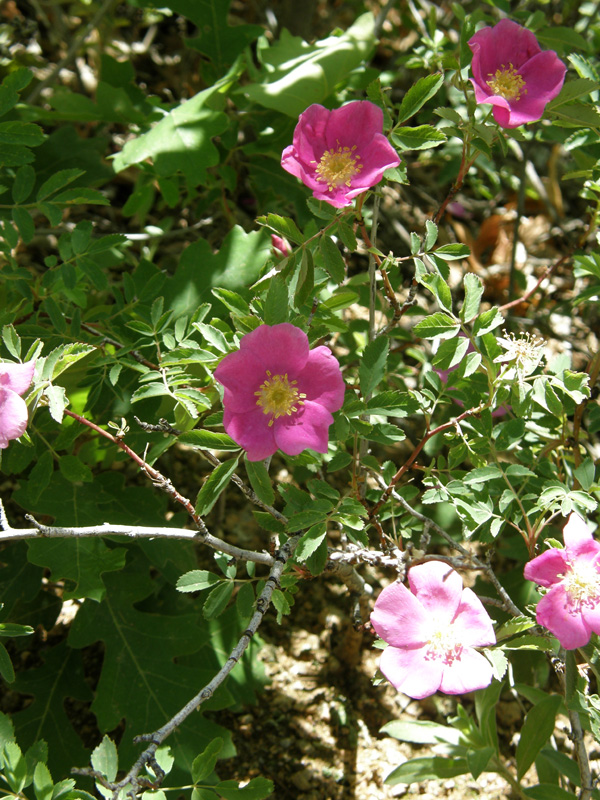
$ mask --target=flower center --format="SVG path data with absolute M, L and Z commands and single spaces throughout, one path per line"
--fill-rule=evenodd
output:
M 451 625 L 443 628 L 434 629 L 427 643 L 426 660 L 442 660 L 445 665 L 452 665 L 455 660 L 460 660 L 463 648 L 462 644 L 457 639 Z
M 356 144 L 351 148 L 346 146 L 342 147 L 338 142 L 338 146 L 337 150 L 333 148 L 324 152 L 316 168 L 317 180 L 327 183 L 329 191 L 343 185 L 350 186 L 352 177 L 360 172 L 362 168 L 362 164 L 357 163 L 360 159 L 360 155 L 352 155 L 356 148 Z
M 507 100 L 519 100 L 521 97 L 521 93 L 527 94 L 526 84 L 521 75 L 517 72 L 512 63 L 507 66 L 503 65 L 494 74 L 489 72 L 487 84 L 495 95 L 499 95 L 503 97 Z
M 594 563 L 575 563 L 562 578 L 564 587 L 569 600 L 570 610 L 579 611 L 584 607 L 593 608 L 600 600 L 600 575 Z
M 296 386 L 297 380 L 289 382 L 287 374 L 274 376 L 267 370 L 267 377 L 258 390 L 254 393 L 258 398 L 256 404 L 263 409 L 263 413 L 271 416 L 268 425 L 272 426 L 275 419 L 298 411 L 298 407 L 304 404 L 306 394 L 299 392 Z

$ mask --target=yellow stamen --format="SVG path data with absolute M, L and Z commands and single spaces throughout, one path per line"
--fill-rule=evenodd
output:
M 456 660 L 460 659 L 463 647 L 453 631 L 451 624 L 449 627 L 434 629 L 427 643 L 428 645 L 426 656 L 426 660 L 442 660 L 445 664 L 450 665 Z
M 352 155 L 356 148 L 356 144 L 351 148 L 339 145 L 337 149 L 333 148 L 324 152 L 316 168 L 317 180 L 327 183 L 329 192 L 343 185 L 350 187 L 353 176 L 359 173 L 362 168 L 362 164 L 357 163 L 360 159 L 360 155 Z
M 522 93 L 527 94 L 526 84 L 523 78 L 514 67 L 512 63 L 507 66 L 503 65 L 494 74 L 489 72 L 487 84 L 495 95 L 499 95 L 510 101 L 513 100 L 520 100 Z
M 258 390 L 254 394 L 258 397 L 257 405 L 263 409 L 263 413 L 271 416 L 268 425 L 272 426 L 275 420 L 282 416 L 288 416 L 298 411 L 298 407 L 304 404 L 306 394 L 299 392 L 296 386 L 297 381 L 289 381 L 287 374 L 273 376 L 268 369 L 266 373 L 267 377 Z

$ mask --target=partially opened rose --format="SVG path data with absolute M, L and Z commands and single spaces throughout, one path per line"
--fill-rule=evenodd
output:
M 350 205 L 355 197 L 380 182 L 386 169 L 398 166 L 400 162 L 398 155 L 383 133 L 383 111 L 370 101 L 356 101 L 331 111 L 318 104 L 312 105 L 301 114 L 293 135 L 293 144 L 283 150 L 281 164 L 284 169 L 297 177 L 312 190 L 315 198 L 325 201 L 338 208 Z
M 469 588 L 464 588 L 461 576 L 444 562 L 431 561 L 410 568 L 408 575 L 410 590 L 400 583 L 395 583 L 385 588 L 378 597 L 370 620 L 378 635 L 389 644 L 380 658 L 380 670 L 395 687 L 412 698 L 419 699 L 429 696 L 440 690 L 449 694 L 460 694 L 486 687 L 491 683 L 493 674 L 490 662 L 473 648 L 495 644 L 496 640 L 491 620 L 478 597 Z
M 566 66 L 552 50 L 542 51 L 533 33 L 511 20 L 503 19 L 494 26 L 482 28 L 467 42 L 473 54 L 471 69 L 473 76 L 471 80 L 474 87 L 477 104 L 492 104 L 494 118 L 501 127 L 514 128 L 526 123 L 539 120 L 542 116 L 546 105 L 560 93 L 566 73 Z
M 26 429 L 28 418 L 27 405 L 21 396 L 27 391 L 33 378 L 35 364 L 33 360 L 25 363 L 0 363 L 0 450 L 8 447 L 9 441 L 21 437 Z
M 287 322 L 272 326 L 262 325 L 242 337 L 239 350 L 226 356 L 215 370 L 215 377 L 224 387 L 224 427 L 229 436 L 247 452 L 247 458 L 251 461 L 263 460 L 280 449 L 287 454 L 296 455 L 308 448 L 324 453 L 328 447 L 328 430 L 333 421 L 332 413 L 340 409 L 343 403 L 345 387 L 338 362 L 326 345 L 310 349 L 307 335 L 299 328 Z

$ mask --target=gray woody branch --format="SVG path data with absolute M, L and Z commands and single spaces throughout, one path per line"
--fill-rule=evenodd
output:
M 239 560 L 251 561 L 269 566 L 273 566 L 274 558 L 266 552 L 256 552 L 240 548 L 210 534 L 207 530 L 195 531 L 179 528 L 144 526 L 117 525 L 108 523 L 94 526 L 76 527 L 45 526 L 40 524 L 30 514 L 25 517 L 35 527 L 29 528 L 13 528 L 10 524 L 0 499 L 0 542 L 39 538 L 80 538 L 116 535 L 132 538 L 167 538 L 199 542 Z

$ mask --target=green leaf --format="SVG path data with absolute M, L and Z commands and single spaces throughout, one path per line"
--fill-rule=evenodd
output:
M 50 569 L 54 581 L 65 580 L 70 581 L 64 592 L 64 600 L 68 599 L 88 597 L 100 602 L 105 593 L 106 589 L 101 576 L 108 572 L 122 569 L 125 563 L 125 548 L 108 548 L 101 538 L 81 538 L 62 540 L 53 538 L 45 540 L 31 540 L 28 544 L 29 549 L 28 558 L 30 562 Z
M 105 777 L 108 781 L 112 781 L 116 778 L 118 766 L 118 758 L 116 745 L 109 737 L 105 735 L 100 743 L 94 750 L 91 757 L 91 764 L 94 769 Z
M 73 766 L 83 767 L 88 764 L 89 752 L 84 748 L 65 711 L 64 704 L 67 698 L 89 704 L 93 694 L 85 681 L 80 653 L 68 648 L 65 641 L 54 647 L 46 648 L 43 653 L 43 664 L 33 669 L 19 673 L 11 689 L 34 697 L 29 706 L 13 715 L 13 719 L 19 740 L 25 748 L 42 739 L 51 742 L 48 765 L 55 774 L 64 774 Z
M 423 757 L 409 760 L 405 762 L 391 772 L 384 781 L 385 785 L 394 786 L 400 784 L 416 783 L 426 780 L 432 780 L 447 779 L 471 772 L 465 758 L 439 757 Z
M 227 460 L 219 465 L 210 475 L 203 485 L 197 497 L 195 509 L 198 515 L 205 515 L 211 511 L 219 497 L 226 487 L 238 464 L 238 457 Z
M 360 16 L 345 32 L 309 44 L 283 29 L 278 40 L 260 52 L 263 68 L 254 82 L 242 87 L 241 91 L 253 102 L 285 114 L 295 119 L 311 104 L 320 103 L 330 96 L 336 87 L 367 60 L 375 44 L 373 15 L 369 13 Z
M 232 451 L 240 449 L 239 445 L 234 442 L 227 434 L 198 428 L 182 434 L 178 437 L 178 441 L 183 444 L 193 447 L 212 449 L 222 451 Z
M 49 768 L 41 761 L 36 764 L 33 775 L 34 792 L 37 800 L 52 800 L 53 794 L 53 783 Z
M 55 349 L 46 357 L 42 361 L 41 377 L 45 380 L 54 380 L 66 370 L 89 354 L 95 351 L 96 348 L 92 345 L 77 343 L 61 345 Z
M 260 461 L 253 462 L 246 458 L 245 463 L 246 469 L 250 483 L 254 491 L 261 501 L 267 505 L 272 506 L 275 500 L 275 496 L 272 485 L 272 482 L 264 462 Z
M 110 200 L 97 190 L 92 188 L 80 187 L 81 188 L 66 189 L 51 199 L 53 203 L 67 205 L 85 205 L 89 204 L 102 205 L 111 205 Z
M 214 619 L 221 615 L 225 610 L 233 594 L 234 588 L 234 581 L 224 581 L 214 588 L 208 596 L 202 609 L 204 618 L 207 620 Z
M 186 45 L 198 51 L 212 62 L 217 75 L 221 75 L 228 66 L 232 64 L 250 43 L 264 33 L 263 26 L 244 24 L 229 25 L 229 10 L 230 0 L 170 0 L 169 6 L 174 12 L 184 15 L 195 23 L 198 33 L 196 37 L 186 39 Z
M 191 186 L 205 185 L 207 180 L 207 169 L 219 163 L 219 153 L 212 140 L 213 137 L 224 132 L 228 124 L 228 118 L 223 112 L 214 110 L 211 106 L 219 96 L 219 85 L 216 84 L 182 103 L 165 116 L 149 131 L 127 142 L 113 161 L 115 171 L 120 172 L 132 165 L 141 163 L 151 159 L 159 176 L 166 177 L 180 173 L 184 175 Z
M 460 318 L 464 323 L 468 323 L 478 314 L 482 295 L 484 288 L 482 281 L 473 273 L 467 273 L 464 279 L 465 299 L 460 312 Z
M 271 279 L 264 307 L 264 320 L 267 325 L 274 325 L 288 321 L 289 303 L 289 288 L 285 281 L 281 275 L 277 275 Z
M 444 75 L 439 73 L 434 73 L 420 79 L 408 90 L 403 99 L 398 112 L 398 124 L 401 124 L 410 118 L 430 99 L 436 94 L 443 84 L 444 79 Z
M 301 232 L 294 221 L 290 218 L 270 213 L 268 215 L 256 218 L 257 223 L 263 225 L 291 242 L 298 244 L 302 244 L 306 238 Z
M 36 197 L 38 202 L 43 201 L 78 178 L 85 174 L 83 170 L 75 168 L 60 170 L 44 181 L 37 193 Z
M 369 413 L 384 416 L 405 417 L 414 413 L 420 410 L 421 406 L 414 396 L 408 392 L 391 390 L 382 392 L 373 397 L 367 402 L 366 409 Z
M 481 314 L 473 323 L 473 335 L 478 336 L 483 336 L 506 322 L 501 313 L 497 307 L 493 307 Z
M 551 695 L 546 697 L 534 706 L 528 713 L 522 726 L 520 739 L 516 749 L 517 771 L 518 781 L 522 778 L 532 765 L 535 759 L 554 731 L 555 719 L 562 701 L 561 697 L 557 695 Z
M 434 358 L 433 363 L 434 367 L 443 371 L 451 369 L 462 362 L 469 345 L 469 340 L 465 337 L 456 337 L 443 341 L 440 345 Z
M 0 623 L 0 637 L 17 637 L 30 635 L 35 631 L 30 625 L 23 625 L 15 623 Z
M 24 787 L 27 781 L 27 764 L 20 748 L 15 742 L 10 742 L 5 745 L 3 754 L 4 766 L 4 777 L 15 794 L 19 794 Z
M 414 330 L 415 335 L 424 338 L 448 338 L 456 335 L 460 328 L 460 323 L 453 318 L 441 312 L 438 312 L 425 318 L 415 325 Z
M 326 524 L 322 523 L 318 523 L 307 530 L 303 535 L 299 541 L 295 551 L 295 558 L 301 563 L 303 562 L 317 550 L 326 537 Z
M 451 244 L 443 245 L 435 250 L 435 255 L 445 261 L 460 260 L 468 258 L 471 253 L 470 248 L 466 245 L 458 243 L 453 243 Z
M 363 396 L 368 397 L 380 382 L 385 374 L 387 360 L 389 349 L 389 341 L 386 337 L 382 336 L 375 339 L 366 346 L 359 367 L 359 374 L 361 390 Z
M 35 171 L 30 165 L 24 165 L 17 170 L 12 189 L 12 194 L 13 200 L 16 204 L 25 202 L 31 193 L 35 182 Z
M 29 211 L 19 206 L 17 206 L 12 208 L 12 218 L 17 228 L 24 243 L 27 244 L 31 242 L 35 234 L 35 227 Z
M 42 128 L 36 124 L 27 122 L 16 121 L 0 122 L 0 144 L 17 145 L 22 145 L 28 147 L 35 147 L 41 145 L 45 138 Z
M 566 48 L 567 51 L 572 51 L 573 48 L 583 50 L 587 52 L 590 48 L 585 38 L 570 27 L 554 25 L 553 26 L 536 31 L 536 36 L 541 43 L 547 48 L 556 49 Z
M 176 587 L 179 592 L 194 592 L 203 590 L 214 586 L 222 581 L 220 577 L 206 570 L 193 570 L 183 575 L 178 579 Z
M 541 783 L 534 786 L 524 788 L 523 791 L 526 796 L 532 798 L 532 800 L 574 800 L 575 795 L 573 793 L 561 788 L 555 784 L 545 783 Z
M 14 669 L 8 652 L 4 644 L 0 642 L 0 675 L 5 682 L 12 683 L 15 679 Z
M 240 787 L 237 781 L 232 780 L 219 782 L 214 787 L 218 794 L 227 800 L 263 800 L 271 795 L 274 787 L 272 781 L 262 777 L 257 777 L 250 780 L 244 787 Z
M 402 151 L 431 149 L 438 146 L 447 141 L 447 136 L 441 131 L 429 125 L 423 125 L 415 127 L 404 127 L 396 128 L 391 138 L 395 145 Z
M 344 281 L 346 273 L 346 266 L 343 258 L 337 246 L 329 236 L 323 235 L 320 241 L 320 248 L 323 258 L 325 268 L 333 280 L 339 284 Z
M 382 727 L 380 733 L 386 733 L 397 740 L 419 744 L 437 744 L 441 742 L 445 742 L 456 745 L 460 740 L 460 732 L 455 728 L 428 721 L 415 721 L 393 720 Z
M 203 752 L 196 757 L 192 764 L 192 779 L 194 783 L 199 783 L 203 781 L 211 775 L 215 768 L 216 763 L 223 748 L 224 743 L 222 738 L 214 738 Z
M 16 359 L 20 359 L 21 355 L 21 340 L 13 324 L 5 324 L 2 329 L 2 339 L 10 354 Z
M 295 306 L 299 308 L 306 303 L 310 299 L 314 289 L 314 262 L 312 253 L 308 248 L 304 248 L 302 252 L 300 263 L 296 270 L 295 276 L 297 280 L 294 295 Z

